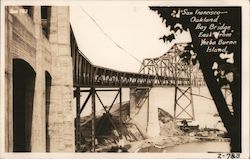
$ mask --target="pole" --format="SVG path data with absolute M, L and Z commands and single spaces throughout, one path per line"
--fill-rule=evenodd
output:
M 91 135 L 92 147 L 92 152 L 95 152 L 95 123 L 96 113 L 95 115 L 96 111 L 95 94 L 95 89 L 93 86 L 91 89 L 92 103 L 92 135 L 91 133 L 92 137 Z
M 177 117 L 176 118 L 176 113 L 177 101 L 178 103 L 177 98 L 177 92 L 178 94 L 177 89 L 178 85 L 177 74 L 177 64 L 178 66 L 177 61 L 177 57 L 176 53 L 177 55 L 177 51 L 174 56 L 174 74 L 173 72 L 175 83 L 175 91 L 174 106 L 174 117 L 175 121 Z
M 119 90 L 120 94 L 120 113 L 119 111 L 120 115 L 119 113 L 120 117 L 120 127 L 122 124 L 122 88 L 120 86 Z
M 147 129 L 148 129 L 149 121 L 149 88 L 145 89 L 147 90 L 147 96 L 148 100 L 147 105 Z M 148 131 L 148 130 L 147 130 L 147 131 Z
M 75 128 L 76 140 L 76 152 L 79 152 L 80 151 L 81 139 L 80 124 L 80 87 L 77 87 L 75 91 L 76 91 L 76 110 L 77 108 L 76 113 Z

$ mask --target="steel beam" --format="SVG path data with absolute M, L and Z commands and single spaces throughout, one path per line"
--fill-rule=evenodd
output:
M 75 128 L 76 142 L 75 140 L 76 146 L 76 152 L 80 152 L 81 140 L 80 124 L 80 87 L 77 87 L 75 91 L 76 93 L 75 92 L 76 98 L 76 115 L 75 124 Z
M 92 104 L 92 132 L 91 130 L 92 134 L 91 133 L 92 137 L 91 135 L 92 147 L 92 152 L 95 152 L 95 141 L 96 137 L 95 132 L 96 126 L 95 128 L 96 122 L 96 108 L 95 95 L 96 91 L 95 93 L 95 88 L 93 87 L 91 88 Z
M 120 98 L 119 105 L 119 122 L 121 126 L 122 124 L 122 87 L 120 87 L 119 90 L 119 96 L 120 94 L 119 100 Z
M 114 103 L 120 93 L 119 90 L 115 97 L 113 101 L 108 110 L 107 109 L 103 103 L 100 97 L 97 93 L 98 92 L 95 93 L 104 110 L 106 113 L 112 125 L 116 131 L 120 134 L 119 132 L 120 132 L 114 123 L 112 117 L 110 115 L 110 111 L 113 106 Z
M 85 100 L 80 110 L 80 114 L 81 114 L 87 103 L 91 96 L 91 92 L 89 92 L 89 94 Z

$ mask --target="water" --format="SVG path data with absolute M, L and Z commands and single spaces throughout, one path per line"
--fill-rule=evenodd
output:
M 177 152 L 186 153 L 201 153 L 214 152 L 218 153 L 219 152 L 230 152 L 230 147 L 229 142 L 195 142 L 191 143 L 188 143 L 180 145 L 168 147 L 162 149 L 154 147 L 153 146 L 144 148 L 138 151 L 141 152 L 158 152 L 175 153 L 179 153 Z

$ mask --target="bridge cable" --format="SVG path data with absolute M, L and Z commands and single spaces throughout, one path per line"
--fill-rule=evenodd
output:
M 137 58 L 133 55 L 127 51 L 120 45 L 111 38 L 102 28 L 90 14 L 81 6 L 82 7 L 80 7 L 83 12 L 92 20 L 95 24 L 102 32 L 107 38 L 111 41 L 119 48 L 124 52 L 130 56 L 138 62 L 143 65 L 143 63 Z

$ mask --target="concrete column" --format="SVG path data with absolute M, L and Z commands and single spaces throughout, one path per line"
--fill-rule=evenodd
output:
M 74 152 L 75 150 L 74 118 L 73 109 L 75 109 L 73 106 L 73 79 L 72 62 L 70 46 L 70 35 L 69 12 L 69 7 L 57 6 L 51 7 L 51 12 L 49 32 L 49 40 L 51 44 L 52 58 L 52 69 L 51 78 L 52 76 L 51 93 L 48 123 L 49 126 L 48 131 L 50 138 L 49 144 L 50 146 L 49 148 L 50 152 Z
M 33 109 L 32 125 L 31 136 L 31 151 L 34 152 L 45 152 L 46 148 L 45 124 L 45 69 L 44 71 L 43 66 L 42 44 L 42 40 L 41 19 L 41 7 L 39 6 L 34 6 L 33 15 L 33 20 L 35 24 L 35 37 L 37 41 L 36 46 L 36 72 L 35 89 Z
M 135 116 L 137 108 L 137 103 L 136 92 L 136 88 L 130 88 L 130 118 L 134 118 L 132 117 Z
M 140 90 L 136 88 L 130 88 L 130 117 L 134 123 L 136 123 L 137 126 L 146 138 L 147 135 L 146 130 L 147 132 L 148 118 L 148 113 L 149 115 L 148 108 L 149 106 L 148 89 L 140 89 Z
M 157 100 L 157 97 L 159 92 L 156 91 L 156 89 L 151 89 L 149 99 L 149 120 L 147 129 L 147 133 L 148 137 L 156 137 L 160 135 L 160 128 L 158 114 L 158 107 L 155 103 L 155 100 Z
M 13 65 L 12 56 L 11 43 L 13 36 L 12 35 L 13 30 L 12 25 L 13 21 L 13 17 L 10 13 L 9 15 L 8 12 L 9 7 L 6 7 L 5 10 L 5 57 L 5 104 L 5 151 L 8 152 L 12 152 L 13 150 L 13 80 L 12 75 Z

